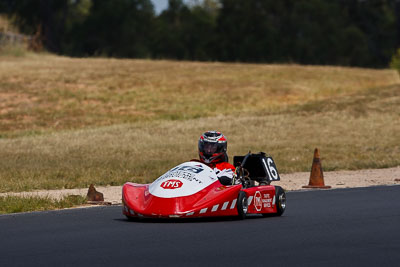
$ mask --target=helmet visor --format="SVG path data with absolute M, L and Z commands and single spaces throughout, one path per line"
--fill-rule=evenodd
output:
M 217 152 L 218 146 L 218 144 L 216 143 L 207 143 L 209 142 L 205 143 L 203 149 L 203 153 L 207 155 L 211 155 Z

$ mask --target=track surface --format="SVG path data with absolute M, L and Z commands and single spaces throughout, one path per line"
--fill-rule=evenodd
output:
M 127 221 L 122 215 L 120 206 L 31 213 L 0 216 L 0 266 L 166 266 L 268 266 L 400 266 L 400 186 L 362 188 L 321 191 L 291 192 L 287 194 L 288 201 L 286 213 L 281 217 L 252 217 L 242 221 L 227 219 L 160 221 L 148 220 L 136 222 Z

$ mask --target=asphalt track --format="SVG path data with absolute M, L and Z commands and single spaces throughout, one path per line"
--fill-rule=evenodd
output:
M 133 222 L 125 220 L 119 206 L 7 215 L 0 216 L 0 266 L 400 266 L 400 186 L 388 186 L 353 189 L 343 189 L 322 191 L 288 192 L 287 212 L 281 217 L 252 217 L 243 221 L 228 219 L 187 220 L 163 221 L 148 220 Z

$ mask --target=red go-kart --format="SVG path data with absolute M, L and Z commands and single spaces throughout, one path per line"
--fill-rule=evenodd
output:
M 247 214 L 258 214 L 267 215 L 271 214 L 280 216 L 284 213 L 286 206 L 286 198 L 284 190 L 278 186 L 269 185 L 273 181 L 280 180 L 276 166 L 272 158 L 261 152 L 257 154 L 250 153 L 245 156 L 234 156 L 234 162 L 236 169 L 236 178 L 232 185 L 221 185 L 214 171 L 209 167 L 201 162 L 193 161 L 183 163 L 173 168 L 150 184 L 138 184 L 127 182 L 123 187 L 122 197 L 123 205 L 123 213 L 128 219 L 144 217 L 157 218 L 182 218 L 228 216 L 236 216 L 241 219 L 245 218 Z

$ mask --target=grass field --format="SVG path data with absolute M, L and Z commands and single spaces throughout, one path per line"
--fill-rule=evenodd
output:
M 81 196 L 75 195 L 77 196 L 71 195 L 63 198 L 59 200 L 52 199 L 48 197 L 44 197 L 32 196 L 28 197 L 6 196 L 0 196 L 0 214 L 35 211 L 48 210 L 62 209 L 85 204 L 86 202 L 86 198 Z
M 164 61 L 101 59 L 76 59 L 46 55 L 30 55 L 22 57 L 0 56 L 0 192 L 61 188 L 87 187 L 91 183 L 98 185 L 118 185 L 128 181 L 149 182 L 174 165 L 197 156 L 197 139 L 204 130 L 218 129 L 228 136 L 228 151 L 231 156 L 251 152 L 264 151 L 273 156 L 280 172 L 309 171 L 314 148 L 320 148 L 324 170 L 379 168 L 400 166 L 400 80 L 396 71 L 353 68 L 290 65 L 232 64 Z

